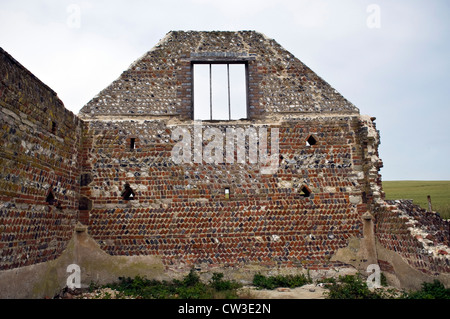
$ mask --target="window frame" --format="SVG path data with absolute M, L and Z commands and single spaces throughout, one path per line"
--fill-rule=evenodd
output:
M 233 64 L 237 64 L 244 65 L 245 75 L 245 100 L 246 98 L 245 107 L 246 118 L 235 119 L 231 118 L 225 119 L 214 119 L 213 116 L 211 120 L 211 113 L 210 115 L 210 119 L 207 120 L 203 119 L 201 121 L 217 122 L 218 121 L 233 121 L 246 120 L 250 119 L 249 94 L 249 65 L 247 60 L 236 59 L 236 60 L 231 59 L 217 60 L 210 60 L 207 59 L 203 60 L 199 60 L 191 61 L 190 65 L 191 77 L 191 119 L 195 121 L 195 104 L 194 95 L 195 88 L 194 81 L 195 83 L 194 74 L 194 66 L 197 64 L 204 64 L 208 65 L 221 64 L 229 65 Z M 232 110 L 232 106 L 228 96 L 228 112 L 230 115 L 230 110 Z M 228 74 L 227 80 L 230 79 Z

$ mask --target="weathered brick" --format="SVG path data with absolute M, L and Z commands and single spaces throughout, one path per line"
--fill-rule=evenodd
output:
M 350 238 L 363 236 L 363 213 L 374 213 L 376 235 L 381 245 L 400 254 L 412 266 L 427 272 L 449 272 L 448 251 L 441 246 L 431 258 L 424 251 L 424 239 L 448 245 L 448 224 L 442 224 L 447 233 L 430 228 L 430 235 L 418 237 L 411 234 L 400 211 L 412 210 L 385 203 L 379 171 L 383 164 L 378 155 L 379 135 L 373 119 L 359 114 L 359 110 L 305 65 L 275 42 L 256 32 L 172 32 L 86 105 L 77 116 L 66 110 L 56 94 L 5 52 L 0 50 L 0 130 L 3 137 L 1 150 L 0 217 L 2 224 L 0 231 L 0 269 L 9 269 L 51 260 L 59 256 L 72 236 L 76 220 L 88 225 L 88 232 L 106 252 L 112 255 L 159 255 L 167 267 L 180 265 L 235 266 L 252 263 L 273 267 L 279 266 L 324 269 L 342 265 L 340 261 L 330 262 L 330 258 L 338 249 L 347 247 Z M 245 62 L 248 72 L 248 120 L 228 122 L 202 122 L 204 129 L 213 128 L 224 134 L 229 127 L 279 129 L 279 155 L 277 171 L 264 176 L 262 162 L 252 163 L 174 163 L 171 152 L 177 143 L 171 135 L 176 127 L 188 128 L 193 137 L 192 80 L 191 63 L 201 61 Z M 125 183 L 129 183 L 137 196 L 131 200 L 121 196 Z M 45 201 L 51 190 L 61 206 L 50 205 Z M 443 221 L 419 219 L 425 225 L 439 225 Z M 392 271 L 392 265 L 379 261 L 385 271 Z M 231 192 L 226 199 L 225 188 Z

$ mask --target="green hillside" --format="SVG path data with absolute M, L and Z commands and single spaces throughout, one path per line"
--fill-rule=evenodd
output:
M 428 210 L 428 203 L 427 196 L 431 195 L 432 209 L 440 214 L 443 218 L 450 219 L 450 181 L 383 181 L 383 189 L 386 195 L 386 199 L 412 199 L 414 203 Z

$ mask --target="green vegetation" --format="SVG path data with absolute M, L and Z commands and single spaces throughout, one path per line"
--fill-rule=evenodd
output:
M 428 203 L 427 196 L 431 195 L 432 209 L 440 214 L 442 218 L 450 219 L 450 181 L 383 181 L 383 189 L 386 195 L 386 199 L 412 199 L 414 203 L 425 209 L 428 209 Z
M 369 289 L 365 280 L 361 276 L 353 275 L 348 275 L 344 276 L 341 276 L 337 279 L 332 279 L 325 282 L 332 283 L 327 287 L 328 291 L 325 296 L 329 299 L 392 299 L 399 298 L 402 296 L 406 296 L 406 294 L 401 295 L 400 293 L 394 289 Z M 382 273 L 381 275 L 381 283 L 382 287 L 386 287 L 386 279 Z
M 150 280 L 137 276 L 134 279 L 130 278 L 119 278 L 120 282 L 111 284 L 104 286 L 121 292 L 125 296 L 131 296 L 136 298 L 149 299 L 233 299 L 238 298 L 236 290 L 242 286 L 234 281 L 228 281 L 223 279 L 223 274 L 213 274 L 211 281 L 208 283 L 203 283 L 198 275 L 193 270 L 181 280 L 164 281 Z
M 421 289 L 417 291 L 412 291 L 408 292 L 404 291 L 400 291 L 393 289 L 385 289 L 381 288 L 375 289 L 369 289 L 365 281 L 360 276 L 349 275 L 341 277 L 337 280 L 327 281 L 332 283 L 327 288 L 329 289 L 325 296 L 329 299 L 450 299 L 450 289 L 446 289 L 442 283 L 436 280 L 432 283 L 423 283 Z
M 418 291 L 411 292 L 407 294 L 405 294 L 404 298 L 409 299 L 450 299 L 450 289 L 446 289 L 442 283 L 435 279 L 432 283 L 426 283 L 426 282 L 422 284 L 422 289 Z
M 311 279 L 302 274 L 300 275 L 288 275 L 282 276 L 284 275 L 271 276 L 267 277 L 263 275 L 259 274 L 255 274 L 253 280 L 253 285 L 260 289 L 273 289 L 279 287 L 284 287 L 291 288 L 300 287 L 306 284 L 312 283 Z
M 332 282 L 332 286 L 328 286 L 329 291 L 326 293 L 328 299 L 382 299 L 382 296 L 375 291 L 371 291 L 368 287 L 366 282 L 362 280 L 359 276 L 348 275 L 343 277 L 339 277 L 339 281 Z
M 198 275 L 193 270 L 181 280 L 164 281 L 150 280 L 137 276 L 133 279 L 129 278 L 119 278 L 119 282 L 106 285 L 100 288 L 108 288 L 113 289 L 102 294 L 100 298 L 104 299 L 115 298 L 163 299 L 225 299 L 252 298 L 251 293 L 248 295 L 238 294 L 243 285 L 231 280 L 224 280 L 222 273 L 214 273 L 209 282 L 203 283 Z M 381 281 L 383 288 L 369 289 L 364 278 L 358 275 L 347 275 L 337 278 L 326 278 L 320 281 L 328 290 L 325 294 L 326 299 L 450 299 L 450 289 L 445 288 L 443 284 L 436 280 L 431 283 L 423 283 L 421 290 L 408 292 L 385 287 L 385 277 Z M 279 287 L 293 288 L 302 286 L 313 282 L 309 276 L 299 275 L 280 275 L 267 277 L 257 273 L 253 279 L 253 285 L 258 289 L 273 289 Z M 101 287 L 91 284 L 90 291 L 94 291 Z M 114 292 L 114 298 L 111 292 Z

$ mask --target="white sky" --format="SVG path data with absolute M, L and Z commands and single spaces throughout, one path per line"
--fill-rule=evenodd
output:
M 450 2 L 433 0 L 279 0 L 178 0 L 149 1 L 139 0 L 94 0 L 90 1 L 64 0 L 0 0 L 0 46 L 56 92 L 68 108 L 75 113 L 94 96 L 117 78 L 133 62 L 149 50 L 170 30 L 256 30 L 274 39 L 303 62 L 360 109 L 361 113 L 377 117 L 377 127 L 381 132 L 380 156 L 384 163 L 381 173 L 384 180 L 450 180 L 450 134 L 449 115 L 450 87 L 448 79 L 450 72 Z

